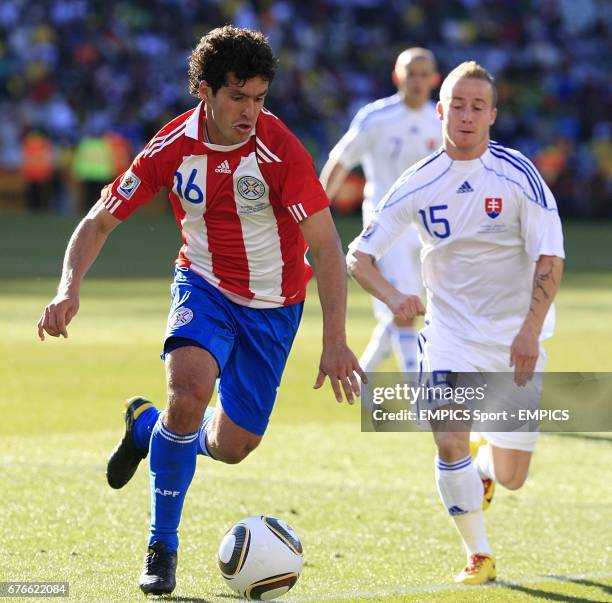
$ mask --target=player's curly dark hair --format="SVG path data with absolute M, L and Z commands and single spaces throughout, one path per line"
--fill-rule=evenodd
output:
M 212 30 L 202 38 L 191 54 L 188 72 L 189 92 L 197 96 L 200 83 L 204 79 L 209 85 L 215 95 L 222 86 L 227 84 L 228 73 L 232 72 L 241 83 L 258 75 L 269 82 L 273 80 L 277 61 L 273 54 L 267 39 L 262 33 L 253 30 L 226 25 Z

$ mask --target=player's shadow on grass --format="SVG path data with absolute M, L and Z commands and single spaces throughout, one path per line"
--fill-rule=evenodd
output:
M 599 603 L 604 601 L 604 599 L 587 598 L 582 596 L 576 596 L 566 595 L 546 590 L 535 588 L 531 588 L 522 585 L 509 582 L 497 581 L 495 585 L 512 590 L 521 592 L 527 595 L 543 599 L 549 601 L 558 601 L 566 603 Z M 558 577 L 560 581 L 567 582 L 573 582 L 587 586 L 594 586 L 602 588 L 607 592 L 611 590 L 608 586 L 603 584 L 576 579 L 571 580 L 563 577 Z
M 186 603 L 213 603 L 213 601 L 209 599 L 200 598 L 196 597 L 180 596 L 172 596 L 168 598 L 160 599 L 161 601 L 166 600 L 173 603 L 175 602 Z M 222 598 L 231 599 L 239 601 L 243 601 L 244 599 L 237 595 L 226 593 L 217 593 L 214 597 Z
M 568 578 L 561 576 L 554 576 L 560 580 L 590 587 L 602 589 L 606 594 L 612 594 L 612 586 L 608 584 L 598 582 L 591 580 L 579 578 Z

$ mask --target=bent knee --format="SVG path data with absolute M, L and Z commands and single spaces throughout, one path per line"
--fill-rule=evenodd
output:
M 451 432 L 444 433 L 438 432 L 436 439 L 436 443 L 438 451 L 438 455 L 444 462 L 454 462 L 463 458 L 470 454 L 469 443 L 463 438 L 457 437 L 455 433 Z
M 496 481 L 505 488 L 509 490 L 517 490 L 521 488 L 524 484 L 527 477 L 527 473 L 522 474 L 516 473 L 508 474 L 496 475 Z
M 168 393 L 168 406 L 166 410 L 166 418 L 167 426 L 172 430 L 178 433 L 189 433 L 197 430 L 202 420 L 205 408 L 208 402 L 205 389 L 197 384 L 175 384 L 169 384 Z
M 237 464 L 244 460 L 258 445 L 260 441 L 253 441 L 251 442 L 246 442 L 230 445 L 219 445 L 213 446 L 213 453 L 215 458 L 220 461 L 227 464 Z
M 187 378 L 182 378 L 170 377 L 168 380 L 168 398 L 171 403 L 187 407 L 199 404 L 207 403 L 210 395 L 210 386 L 206 383 L 194 376 Z

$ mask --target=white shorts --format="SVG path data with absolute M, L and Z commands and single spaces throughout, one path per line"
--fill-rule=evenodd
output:
M 421 245 L 416 228 L 411 226 L 408 231 L 399 238 L 383 257 L 378 260 L 377 265 L 386 280 L 403 293 L 417 295 L 422 298 L 423 290 L 420 256 Z M 393 314 L 386 304 L 373 297 L 374 315 L 379 322 L 392 322 Z
M 449 334 L 438 333 L 430 325 L 419 332 L 419 370 L 424 373 L 431 373 L 435 371 L 445 371 L 465 373 L 504 373 L 515 371 L 510 365 L 510 346 L 501 346 L 483 345 L 458 339 Z M 531 452 L 535 449 L 538 431 L 487 432 L 481 431 L 481 435 L 491 444 L 500 448 L 513 449 Z M 535 371 L 537 375 L 523 387 L 513 386 L 510 395 L 520 405 L 524 399 L 537 399 L 541 398 L 542 382 L 541 374 L 546 366 L 546 353 L 541 345 Z

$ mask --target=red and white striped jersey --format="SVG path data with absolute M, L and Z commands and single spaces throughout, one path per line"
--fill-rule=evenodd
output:
M 218 288 L 234 302 L 252 307 L 267 308 L 298 303 L 304 299 L 306 284 L 313 272 L 304 259 L 306 245 L 299 227 L 300 221 L 329 206 L 329 202 L 316 176 L 312 159 L 299 141 L 278 118 L 266 110 L 262 110 L 251 136 L 246 142 L 230 146 L 215 145 L 204 141 L 205 104 L 201 104 L 165 125 L 135 159 L 130 168 L 102 190 L 102 203 L 117 218 L 124 220 L 139 206 L 145 204 L 161 189 L 166 187 L 184 242 L 176 262 L 178 266 L 188 267 Z

